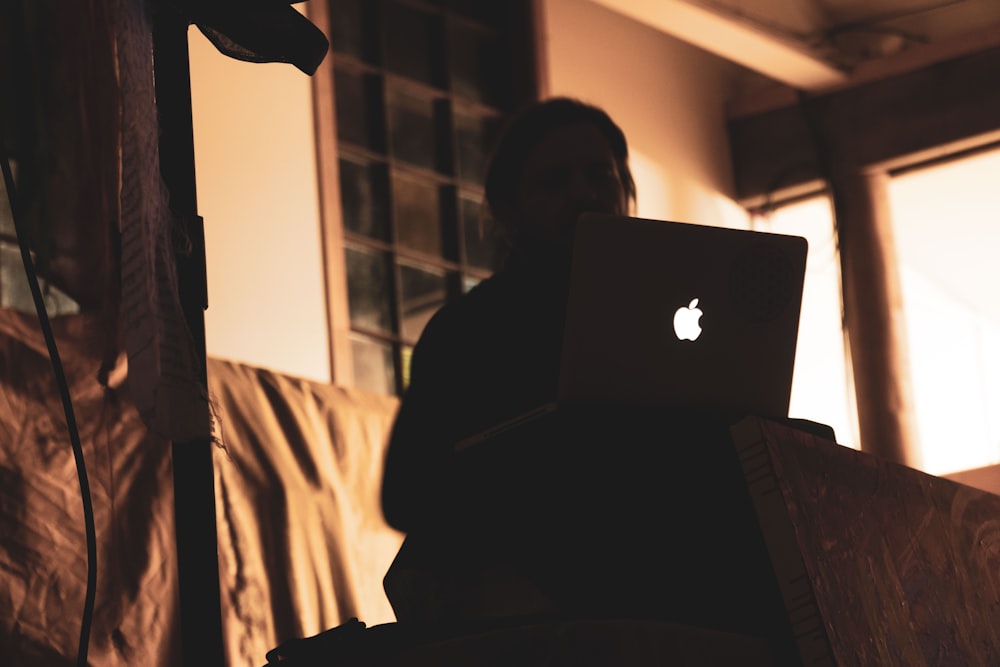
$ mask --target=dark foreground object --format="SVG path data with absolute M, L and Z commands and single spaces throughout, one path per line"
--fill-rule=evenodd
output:
M 411 535 L 386 579 L 400 622 L 372 628 L 348 624 L 329 632 L 340 636 L 332 645 L 324 635 L 283 645 L 271 657 L 298 650 L 297 665 L 496 664 L 841 665 L 1000 664 L 1000 578 L 996 573 L 1000 558 L 1000 497 L 879 460 L 808 432 L 815 426 L 652 410 L 587 410 L 558 412 L 463 452 L 460 479 L 438 521 Z M 513 617 L 493 612 L 476 589 L 483 571 L 512 573 L 542 592 L 552 607 L 543 613 Z

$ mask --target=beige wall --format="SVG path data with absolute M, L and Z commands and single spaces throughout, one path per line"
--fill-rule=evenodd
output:
M 623 129 L 629 139 L 638 192 L 638 216 L 715 225 L 745 226 L 747 214 L 723 193 L 732 192 L 731 175 L 725 120 L 725 102 L 734 85 L 735 65 L 587 0 L 542 0 L 542 52 L 546 58 L 548 95 L 571 95 L 605 108 Z
M 196 169 L 199 211 L 205 219 L 209 304 L 205 319 L 207 351 L 210 355 L 232 359 L 315 380 L 329 382 L 330 370 L 320 238 L 320 226 L 310 78 L 289 64 L 250 64 L 222 56 L 196 28 L 189 31 Z
M 311 104 L 310 78 L 288 64 L 245 64 L 220 55 L 195 28 L 190 33 L 194 124 L 199 211 L 205 217 L 209 296 L 206 327 L 208 353 L 320 381 L 330 381 Z M 541 0 L 543 55 L 549 93 L 576 96 L 606 108 L 629 136 L 639 195 L 638 216 L 732 226 L 745 226 L 747 214 L 723 193 L 731 191 L 724 109 L 734 67 L 722 60 L 586 0 Z

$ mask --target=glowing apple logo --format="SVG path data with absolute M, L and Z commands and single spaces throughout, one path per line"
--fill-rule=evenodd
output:
M 704 312 L 697 307 L 699 299 L 695 298 L 690 302 L 688 306 L 678 308 L 674 315 L 673 322 L 674 330 L 676 335 L 679 340 L 687 340 L 694 341 L 699 337 L 702 331 L 699 321 Z

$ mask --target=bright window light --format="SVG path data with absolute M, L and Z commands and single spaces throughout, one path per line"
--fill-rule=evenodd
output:
M 943 474 L 1000 463 L 1000 264 L 995 256 L 1000 246 L 1000 192 L 996 187 L 1000 170 L 1000 149 L 896 175 L 891 181 L 889 192 L 895 242 L 900 267 L 917 425 L 923 470 L 933 474 Z
M 855 448 L 859 447 L 858 430 L 853 386 L 843 332 L 839 259 L 832 212 L 828 197 L 821 195 L 781 206 L 764 216 L 754 216 L 752 228 L 759 231 L 789 234 L 805 237 L 809 246 L 789 413 L 790 417 L 809 419 L 833 427 L 838 443 Z

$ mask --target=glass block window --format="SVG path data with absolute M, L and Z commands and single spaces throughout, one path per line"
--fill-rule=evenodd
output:
M 478 2 L 451 0 L 327 0 L 333 66 L 338 174 L 350 329 L 350 350 L 355 386 L 386 393 L 402 393 L 408 382 L 410 353 L 428 320 L 443 304 L 470 289 L 497 269 L 500 257 L 499 242 L 481 222 L 482 186 L 488 153 L 504 114 L 535 96 L 533 58 L 525 55 L 531 44 L 530 1 Z
M 34 314 L 36 310 L 22 258 L 4 179 L 0 179 L 0 308 L 6 308 Z M 47 314 L 53 316 L 77 313 L 80 309 L 78 304 L 69 296 L 39 276 L 38 280 Z M 16 178 L 16 163 L 12 162 L 11 166 Z

